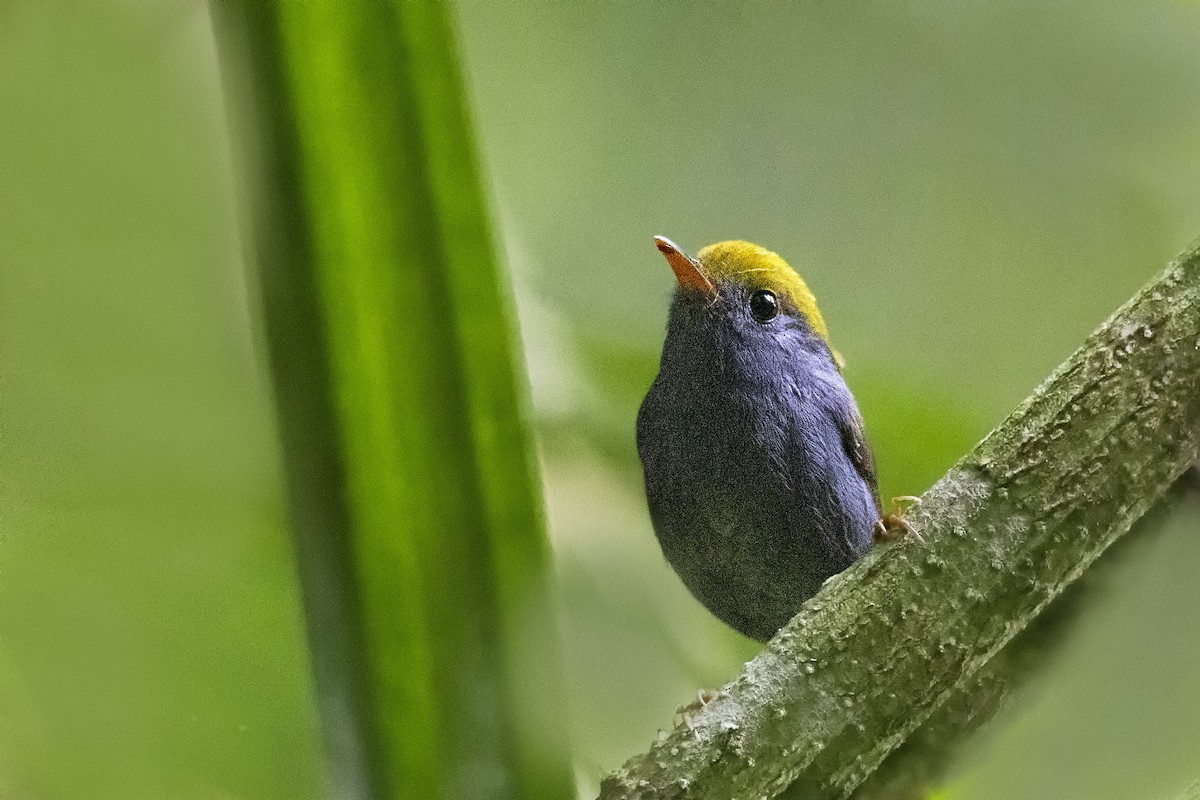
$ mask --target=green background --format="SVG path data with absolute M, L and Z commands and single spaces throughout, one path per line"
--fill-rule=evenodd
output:
M 797 266 L 818 295 L 877 449 L 885 493 L 918 493 L 995 424 L 1120 303 L 1200 231 L 1200 5 L 953 3 L 602 4 L 465 2 L 456 5 L 466 76 L 503 250 L 513 273 L 534 394 L 555 555 L 577 782 L 590 793 L 604 773 L 647 745 L 697 687 L 723 684 L 757 648 L 708 617 L 662 562 L 645 517 L 632 418 L 654 371 L 673 279 L 649 238 L 664 233 L 690 250 L 732 236 L 770 245 Z M 323 778 L 258 316 L 244 279 L 224 114 L 207 11 L 202 4 L 132 0 L 57 5 L 0 1 L 0 798 L 302 798 L 319 796 Z M 1200 502 L 1193 498 L 1137 538 L 1092 582 L 1079 623 L 1019 704 L 967 749 L 944 794 L 966 800 L 1007 797 L 1167 798 L 1200 775 L 1200 615 L 1194 614 Z

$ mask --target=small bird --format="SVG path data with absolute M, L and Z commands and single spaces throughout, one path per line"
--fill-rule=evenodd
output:
M 907 525 L 897 515 L 882 515 L 874 463 L 857 405 L 841 374 L 841 357 L 831 346 L 826 326 L 810 288 L 778 254 L 746 241 L 724 241 L 702 249 L 694 260 L 663 236 L 654 239 L 679 281 L 671 306 L 659 373 L 638 411 L 637 438 L 651 520 L 664 555 L 693 595 L 721 620 L 751 638 L 765 642 L 790 620 L 826 579 L 850 566 L 878 538 Z

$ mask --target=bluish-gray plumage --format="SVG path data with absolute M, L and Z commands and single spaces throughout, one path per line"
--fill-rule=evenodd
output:
M 846 568 L 869 547 L 879 512 L 874 471 L 857 407 L 823 335 L 814 331 L 808 315 L 783 301 L 779 315 L 765 322 L 756 321 L 749 308 L 754 288 L 738 280 L 713 278 L 716 299 L 681 286 L 673 300 L 659 373 L 638 412 L 637 437 L 652 522 L 664 554 L 691 592 L 720 619 L 753 639 L 766 640 L 785 624 L 828 577 Z

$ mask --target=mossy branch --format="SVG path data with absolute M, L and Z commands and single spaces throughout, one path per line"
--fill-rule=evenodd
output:
M 1200 246 L 1194 246 L 1104 324 L 1037 391 L 931 489 L 910 518 L 923 538 L 878 549 L 829 582 L 725 689 L 725 694 L 603 781 L 600 798 L 757 798 L 788 794 L 809 799 L 846 797 L 945 703 L 978 681 L 996 655 L 1167 491 L 1200 453 Z

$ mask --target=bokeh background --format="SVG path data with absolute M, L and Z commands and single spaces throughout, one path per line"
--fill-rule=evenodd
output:
M 498 236 L 514 279 L 531 380 L 554 547 L 576 779 L 585 794 L 626 757 L 645 748 L 698 687 L 724 684 L 757 649 L 706 615 L 660 559 L 644 509 L 632 430 L 637 404 L 654 374 L 673 279 L 649 239 L 660 232 L 692 250 L 721 238 L 749 238 L 778 250 L 804 273 L 820 300 L 877 449 L 885 494 L 920 493 L 1031 390 L 1104 318 L 1200 232 L 1200 4 L 872 3 L 505 3 L 474 0 L 453 6 Z M 197 2 L 130 0 L 58 4 L 0 1 L 0 798 L 317 798 L 323 789 L 319 746 L 258 314 L 245 285 L 223 102 L 206 6 Z M 954 798 L 1170 798 L 1200 774 L 1200 615 L 1193 613 L 1200 546 L 1200 501 L 1193 496 L 1148 527 L 1091 583 L 1078 621 L 1019 703 L 970 744 L 940 794 Z

